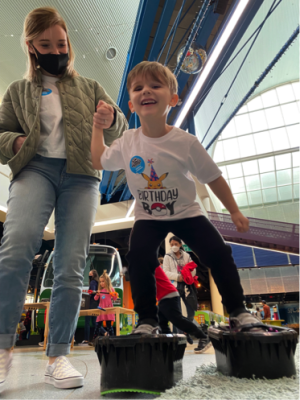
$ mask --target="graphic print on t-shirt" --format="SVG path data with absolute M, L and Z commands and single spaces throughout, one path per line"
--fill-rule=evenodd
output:
M 152 164 L 154 163 L 152 158 L 148 160 L 148 165 L 150 168 L 150 176 L 144 173 L 140 174 L 147 183 L 147 186 L 143 188 L 137 190 L 138 194 L 140 200 L 144 210 L 147 214 L 152 215 L 156 217 L 162 217 L 167 215 L 171 216 L 174 215 L 174 206 L 178 197 L 178 188 L 167 188 L 163 182 L 167 177 L 169 173 L 165 171 L 162 175 L 158 176 Z M 140 158 L 142 157 L 135 156 L 135 158 Z

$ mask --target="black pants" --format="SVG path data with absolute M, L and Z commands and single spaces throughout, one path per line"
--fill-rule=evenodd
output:
M 158 313 L 159 325 L 161 329 L 163 334 L 171 333 L 168 323 L 169 321 L 177 328 L 186 333 L 194 335 L 197 338 L 206 338 L 206 336 L 201 329 L 200 329 L 192 322 L 188 319 L 182 315 L 181 311 L 180 298 L 178 295 L 177 297 L 167 298 L 160 301 L 158 307 Z
M 107 331 L 103 326 L 103 321 L 96 322 L 96 326 L 94 331 L 94 335 L 93 338 L 96 338 L 97 336 L 105 334 L 105 332 L 111 330 L 112 326 L 112 321 L 108 320 L 106 320 L 106 325 Z
M 222 301 L 229 313 L 238 308 L 243 308 L 243 291 L 237 269 L 231 254 L 231 247 L 225 244 L 222 237 L 206 217 L 200 215 L 199 217 L 170 221 L 162 221 L 140 220 L 135 223 L 131 233 L 129 251 L 126 257 L 129 263 L 129 274 L 135 310 L 139 315 L 139 323 L 149 323 L 155 326 L 158 322 L 156 299 L 156 284 L 154 274 L 155 269 L 158 265 L 158 248 L 169 232 L 181 238 L 195 253 L 203 264 L 210 268 L 213 277 L 220 293 L 222 297 Z

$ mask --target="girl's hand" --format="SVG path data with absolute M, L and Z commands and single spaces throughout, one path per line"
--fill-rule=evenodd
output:
M 238 232 L 243 233 L 248 231 L 249 229 L 249 220 L 239 211 L 238 211 L 231 214 L 231 218 L 236 227 Z
M 104 101 L 100 100 L 97 106 L 97 110 L 93 118 L 94 126 L 99 129 L 109 129 L 111 126 L 113 122 L 114 118 L 114 108 L 106 103 Z
M 21 136 L 17 137 L 14 141 L 13 146 L 13 150 L 14 154 L 17 154 L 20 150 L 22 146 L 26 139 L 26 137 L 24 136 Z

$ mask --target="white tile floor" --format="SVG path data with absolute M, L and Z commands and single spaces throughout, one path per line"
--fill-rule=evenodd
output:
M 100 367 L 97 356 L 92 347 L 76 347 L 68 357 L 75 368 L 82 373 L 85 378 L 85 384 L 83 388 L 64 390 L 55 389 L 52 385 L 45 384 L 43 379 L 47 358 L 41 348 L 15 348 L 13 360 L 13 366 L 8 377 L 6 389 L 0 396 L 1 399 L 100 399 Z M 183 379 L 189 379 L 195 372 L 196 367 L 204 364 L 208 364 L 215 361 L 214 351 L 212 347 L 204 354 L 195 354 L 193 350 L 196 345 L 196 344 L 187 346 L 183 360 Z M 131 393 L 117 393 L 104 396 L 105 399 L 155 399 L 154 395 Z

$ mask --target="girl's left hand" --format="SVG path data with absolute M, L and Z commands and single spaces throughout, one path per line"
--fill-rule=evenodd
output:
M 109 129 L 111 126 L 113 122 L 114 118 L 114 108 L 106 103 L 104 101 L 100 100 L 97 106 L 97 109 L 95 114 L 94 115 L 93 121 L 95 126 L 100 129 Z

